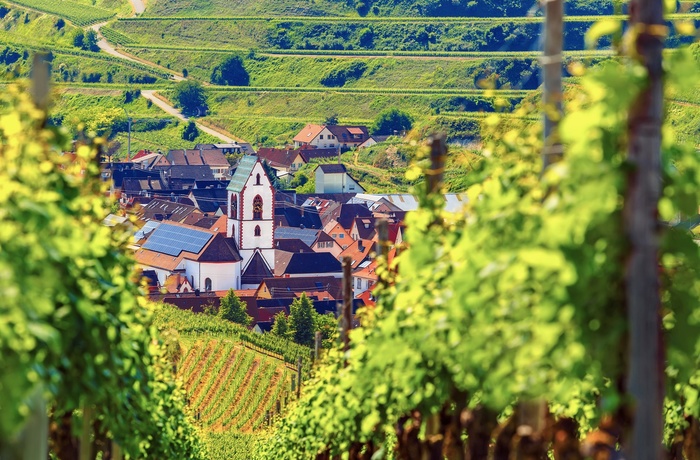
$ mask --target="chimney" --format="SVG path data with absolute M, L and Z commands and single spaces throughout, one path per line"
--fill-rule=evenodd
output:
M 365 249 L 362 243 L 362 240 L 358 240 L 358 249 L 359 251 L 364 252 L 364 248 Z

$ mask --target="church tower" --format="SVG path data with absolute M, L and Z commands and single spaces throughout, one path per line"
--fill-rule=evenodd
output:
M 227 188 L 228 193 L 227 232 L 228 237 L 234 238 L 242 258 L 241 275 L 242 289 L 256 288 L 263 278 L 271 277 L 274 269 L 274 190 L 261 162 L 256 155 L 245 155 L 241 160 Z

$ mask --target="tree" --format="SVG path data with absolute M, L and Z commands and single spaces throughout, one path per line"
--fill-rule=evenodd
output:
M 338 125 L 339 121 L 337 113 L 332 113 L 326 117 L 323 123 L 325 125 Z
M 183 114 L 190 116 L 195 115 L 199 116 L 205 113 L 207 109 L 206 95 L 201 83 L 193 81 L 187 80 L 178 83 L 175 87 L 175 99 Z
M 181 138 L 188 141 L 193 141 L 199 136 L 199 131 L 196 125 L 193 121 L 189 121 L 183 130 Z
M 82 49 L 84 47 L 84 43 L 85 35 L 83 31 L 79 29 L 75 34 L 73 37 L 73 46 L 77 47 Z
M 249 75 L 240 56 L 230 56 L 225 60 L 213 69 L 210 80 L 212 84 L 231 86 L 248 86 L 250 79 Z
M 322 347 L 326 349 L 331 349 L 336 340 L 338 335 L 338 319 L 331 313 L 329 313 L 322 315 L 314 311 L 314 322 L 316 331 L 321 332 L 322 343 Z
M 83 49 L 95 52 L 99 51 L 98 42 L 98 38 L 97 34 L 93 29 L 89 29 L 85 35 L 83 43 Z
M 272 333 L 280 337 L 287 337 L 289 333 L 289 324 L 287 316 L 284 312 L 280 312 L 274 316 L 274 321 L 272 329 Z
M 246 304 L 240 300 L 233 289 L 229 289 L 226 295 L 221 300 L 218 314 L 220 318 L 228 320 L 232 322 L 246 326 L 248 326 L 252 323 L 253 319 L 251 316 L 247 314 Z
M 390 135 L 396 132 L 400 132 L 410 130 L 413 124 L 413 120 L 412 115 L 394 108 L 383 111 L 379 114 L 371 130 L 372 134 L 381 135 Z
M 302 345 L 312 346 L 314 342 L 315 326 L 314 315 L 315 311 L 312 302 L 303 292 L 300 297 L 294 300 L 291 304 L 289 322 L 290 332 L 295 342 Z

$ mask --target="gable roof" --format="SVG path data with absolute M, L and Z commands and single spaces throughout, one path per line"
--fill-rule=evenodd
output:
M 322 125 L 308 124 L 293 138 L 293 141 L 298 142 L 310 142 L 318 136 L 326 127 Z
M 199 181 L 204 180 L 211 181 L 215 180 L 213 173 L 210 167 L 205 165 L 176 165 L 165 168 L 166 174 L 169 179 L 188 179 L 194 181 Z
M 242 274 L 241 279 L 241 284 L 258 284 L 265 278 L 272 276 L 272 272 L 259 252 L 256 252 Z
M 338 155 L 338 149 L 304 149 L 300 148 L 297 151 L 304 161 L 308 163 L 310 161 L 314 159 L 325 158 L 332 158 Z
M 309 252 L 313 252 L 312 248 L 301 240 L 299 239 L 276 239 L 275 242 L 275 250 L 293 253 Z
M 371 211 L 365 206 L 361 204 L 342 204 L 335 215 L 335 220 L 345 229 L 349 231 L 351 230 L 355 219 L 359 217 L 372 217 Z
M 321 164 L 316 168 L 321 170 L 325 174 L 329 174 L 346 173 L 346 168 L 343 164 L 334 163 L 330 164 Z
M 200 262 L 220 262 L 224 263 L 237 262 L 242 260 L 233 238 L 226 238 L 224 234 L 220 233 L 217 233 L 212 240 L 199 255 L 196 260 Z
M 324 231 L 320 232 L 314 244 L 318 243 L 319 242 L 335 242 L 335 239 L 330 236 L 329 234 Z
M 331 276 L 319 276 L 317 277 L 274 278 L 267 278 L 262 280 L 260 284 L 265 284 L 270 294 L 274 299 L 283 298 L 295 298 L 297 293 L 326 291 L 335 298 L 342 298 L 342 279 Z
M 316 239 L 318 234 L 322 230 L 314 229 L 304 229 L 293 227 L 276 227 L 274 230 L 274 234 L 275 240 L 280 239 L 299 239 L 311 247 Z
M 275 264 L 275 275 L 278 276 L 297 274 L 332 273 L 336 273 L 340 274 L 342 270 L 341 264 L 332 254 L 323 252 L 319 253 L 311 252 L 313 253 L 300 253 L 292 254 L 288 257 L 276 257 Z M 284 252 L 280 254 L 290 254 Z
M 244 155 L 241 159 L 231 180 L 227 188 L 227 190 L 234 192 L 241 192 L 252 172 L 259 158 L 255 155 Z
M 322 229 L 322 223 L 318 211 L 313 207 L 291 207 L 282 205 L 281 207 L 275 207 L 275 222 L 280 226 L 303 228 Z
M 338 256 L 341 261 L 346 256 L 351 257 L 351 268 L 354 269 L 358 267 L 361 263 L 367 259 L 369 255 L 374 249 L 374 242 L 369 240 L 364 240 L 360 239 L 355 241 L 350 245 Z
M 153 199 L 147 204 L 141 207 L 137 213 L 138 217 L 143 220 L 155 220 L 160 221 L 167 220 L 180 222 L 192 214 L 197 212 L 196 207 L 188 205 L 160 199 Z
M 222 152 L 218 150 L 214 150 L 210 149 L 206 150 L 202 149 L 180 149 L 176 150 L 170 150 L 166 157 L 171 165 L 187 166 L 192 165 L 202 165 L 224 167 L 229 166 L 228 162 Z
M 260 148 L 257 152 L 257 156 L 265 161 L 274 168 L 281 167 L 287 168 L 291 167 L 293 161 L 296 157 L 296 153 L 295 150 L 271 148 Z
M 375 234 L 375 224 L 373 218 L 359 217 L 354 219 L 353 229 L 354 228 L 356 229 L 360 239 L 371 240 Z
M 228 202 L 227 191 L 224 189 L 191 189 L 191 195 L 198 208 L 203 212 L 208 213 L 215 213 L 220 209 L 226 207 Z
M 333 125 L 329 125 L 325 127 L 341 142 L 348 143 L 354 143 L 358 144 L 364 142 L 369 136 L 368 129 L 364 126 L 355 126 Z

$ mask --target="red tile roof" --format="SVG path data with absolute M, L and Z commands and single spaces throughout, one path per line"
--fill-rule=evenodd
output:
M 306 142 L 306 143 L 310 142 L 319 135 L 322 130 L 326 127 L 321 125 L 320 125 L 308 124 L 292 139 L 296 142 Z

